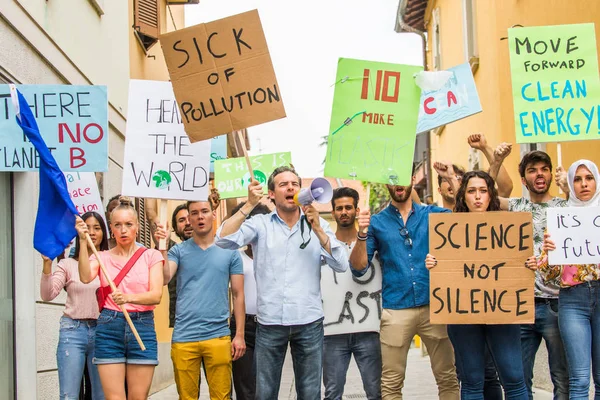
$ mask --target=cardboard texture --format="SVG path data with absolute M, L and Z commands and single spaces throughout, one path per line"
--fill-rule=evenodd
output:
M 600 263 L 600 207 L 566 207 L 562 208 L 547 208 L 547 230 L 556 246 L 556 250 L 552 251 L 548 253 L 548 260 L 550 265 L 596 264 Z
M 340 58 L 338 63 L 326 157 L 324 175 L 330 177 L 402 185 L 409 185 L 411 180 L 420 94 L 421 90 L 416 85 L 413 77 L 414 73 L 421 71 L 422 67 Z
M 452 73 L 451 77 L 445 85 L 439 90 L 427 91 L 422 91 L 420 101 L 419 117 L 417 127 L 417 132 L 421 133 L 481 112 L 482 110 L 471 68 L 469 63 L 465 63 L 446 70 Z
M 594 23 L 585 24 L 512 28 L 508 30 L 511 74 L 516 138 L 517 143 L 537 143 L 600 139 L 600 85 Z
M 109 134 L 107 86 L 94 85 L 15 85 L 27 101 L 37 122 L 41 135 L 62 171 L 85 172 L 101 172 L 108 171 L 108 140 Z M 10 97 L 9 85 L 0 85 L 0 171 L 10 171 L 14 172 L 35 171 L 39 169 L 39 156 L 33 145 L 29 142 L 16 121 L 16 113 Z
M 122 185 L 121 194 L 129 196 L 179 200 L 196 200 L 203 201 L 208 198 L 211 139 L 191 144 L 184 130 L 170 82 L 138 80 L 130 80 L 128 110 Z
M 247 188 L 250 183 L 250 175 L 246 161 L 244 157 L 215 160 L 214 169 L 215 187 L 217 188 L 222 199 L 244 197 L 248 194 Z M 255 179 L 263 186 L 264 193 L 268 194 L 267 181 L 269 176 L 277 167 L 291 164 L 291 153 L 289 152 L 253 156 L 249 157 L 253 170 Z
M 534 291 L 534 272 L 525 267 L 525 261 L 534 253 L 533 242 L 532 218 L 530 213 L 512 212 L 486 212 L 482 213 L 453 213 L 431 214 L 429 218 L 430 238 L 430 253 L 434 255 L 439 264 L 430 271 L 430 317 L 432 324 L 510 324 L 533 323 L 535 318 Z
M 286 116 L 280 91 L 272 64 L 263 30 L 257 9 L 219 20 L 160 35 L 160 41 L 186 131 L 191 143 L 281 118 Z

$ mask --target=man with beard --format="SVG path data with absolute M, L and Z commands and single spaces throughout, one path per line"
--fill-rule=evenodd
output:
M 441 175 L 438 175 L 438 191 L 442 198 L 442 204 L 445 209 L 453 210 L 455 205 L 455 193 L 449 182 L 447 180 L 443 179 Z M 455 164 L 452 164 L 453 170 L 459 183 L 461 179 L 465 172 L 463 168 Z M 458 186 L 455 188 L 458 189 Z
M 536 270 L 535 287 L 535 324 L 521 325 L 521 342 L 526 386 L 528 390 L 529 398 L 533 400 L 532 385 L 535 356 L 543 338 L 546 343 L 550 373 L 554 388 L 554 399 L 567 399 L 569 378 L 568 374 L 566 357 L 558 325 L 558 307 L 559 277 L 548 281 L 542 272 Z M 548 193 L 552 182 L 552 163 L 548 154 L 542 151 L 535 150 L 524 155 L 519 165 L 519 171 L 522 183 L 528 190 L 529 198 L 500 198 L 502 210 L 527 212 L 531 213 L 533 219 L 534 245 L 535 257 L 540 256 L 546 225 L 546 210 L 550 207 L 562 207 L 566 206 L 566 201 L 558 197 L 553 197 Z M 508 153 L 496 158 L 495 163 L 501 163 Z M 490 176 L 498 166 L 494 164 L 490 170 Z
M 172 215 L 172 226 L 176 235 L 180 240 L 182 242 L 191 238 L 193 234 L 193 230 L 189 221 L 189 213 L 185 203 L 176 207 Z M 176 303 L 177 295 L 176 289 L 177 285 L 177 275 L 176 273 L 168 284 L 169 298 L 169 327 L 173 329 L 175 322 Z M 177 244 L 176 242 L 171 239 L 169 241 L 168 249 L 170 249 Z
M 381 350 L 378 330 L 336 334 L 329 334 L 326 325 L 323 347 L 324 356 L 323 361 L 323 381 L 325 389 L 325 400 L 338 400 L 342 399 L 350 359 L 353 354 L 361 376 L 367 400 L 381 400 Z M 356 242 L 357 230 L 355 224 L 358 207 L 359 195 L 357 191 L 348 187 L 340 187 L 334 191 L 331 202 L 332 206 L 332 216 L 337 223 L 336 238 L 347 246 L 349 252 Z M 340 274 L 336 273 L 335 283 L 341 283 L 344 291 L 335 290 L 343 298 L 347 290 L 351 290 L 355 293 L 360 293 L 366 283 L 373 278 L 369 273 L 369 278 L 360 282 L 354 281 L 351 270 Z M 376 269 L 373 273 L 380 274 L 381 270 L 378 264 L 371 267 Z M 334 290 L 323 286 L 323 290 Z M 323 270 L 323 274 L 332 272 Z M 324 307 L 328 306 L 325 299 Z
M 458 400 L 459 390 L 454 361 L 454 353 L 445 325 L 431 325 L 429 315 L 429 274 L 425 264 L 425 259 L 429 249 L 429 213 L 451 212 L 450 210 L 431 205 L 427 206 L 414 203 L 410 198 L 415 178 L 413 175 L 411 186 L 387 185 L 392 204 L 371 219 L 368 209 L 361 211 L 358 218 L 359 231 L 356 244 L 350 256 L 350 264 L 353 269 L 359 271 L 367 271 L 375 251 L 379 253 L 383 277 L 382 299 L 383 307 L 380 336 L 382 359 L 382 371 L 381 384 L 382 398 L 386 400 L 402 398 L 408 352 L 414 335 L 418 334 L 422 339 L 430 355 L 431 365 L 438 387 L 438 395 L 441 400 Z M 451 163 L 436 163 L 434 167 L 440 176 L 450 182 L 454 188 L 458 188 L 458 182 Z
M 322 258 L 335 272 L 345 272 L 348 267 L 347 252 L 343 245 L 338 241 L 326 222 L 312 205 L 300 207 L 295 203 L 294 197 L 300 190 L 300 178 L 292 167 L 284 166 L 275 169 L 268 180 L 268 194 L 275 207 L 274 211 L 266 215 L 256 215 L 246 220 L 263 196 L 263 187 L 254 179 L 248 187 L 248 200 L 242 208 L 222 224 L 217 234 L 217 245 L 229 249 L 237 249 L 248 244 L 252 245 L 257 291 L 257 316 L 258 324 L 256 333 L 255 362 L 258 367 L 256 377 L 256 398 L 262 400 L 277 400 L 279 391 L 283 365 L 288 346 L 290 344 L 294 370 L 297 398 L 307 400 L 320 400 L 323 347 L 323 312 L 320 287 L 321 267 Z

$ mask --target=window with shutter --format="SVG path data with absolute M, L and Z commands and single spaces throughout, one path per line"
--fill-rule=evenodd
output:
M 137 241 L 150 249 L 152 245 L 151 238 L 150 224 L 147 221 L 145 209 L 145 202 L 143 198 L 136 198 L 135 202 L 138 214 L 139 224 L 138 236 Z
M 156 43 L 157 43 L 160 31 L 160 19 L 159 0 L 134 0 L 134 29 L 137 37 L 140 43 L 146 51 Z

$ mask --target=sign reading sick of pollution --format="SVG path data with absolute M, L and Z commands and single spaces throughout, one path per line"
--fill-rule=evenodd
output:
M 286 117 L 279 86 L 276 79 L 266 40 L 257 9 L 240 14 L 161 35 L 160 40 L 176 98 L 187 135 L 192 143 L 270 121 Z
M 530 213 L 518 212 L 483 212 L 481 213 L 451 213 L 431 214 L 429 218 L 430 238 L 430 253 L 436 257 L 438 265 L 430 270 L 430 321 L 436 324 L 517 324 L 534 322 L 534 272 L 525 267 L 525 261 L 534 254 L 533 239 L 532 218 Z
M 594 23 L 585 24 L 512 28 L 508 30 L 516 138 L 517 143 L 537 143 L 600 139 L 600 86 Z

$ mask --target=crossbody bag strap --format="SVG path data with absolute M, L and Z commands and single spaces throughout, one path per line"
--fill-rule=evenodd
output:
M 120 284 L 122 280 L 141 256 L 141 255 L 148 249 L 144 247 L 140 247 L 129 260 L 122 270 L 119 273 L 113 282 L 116 288 Z

